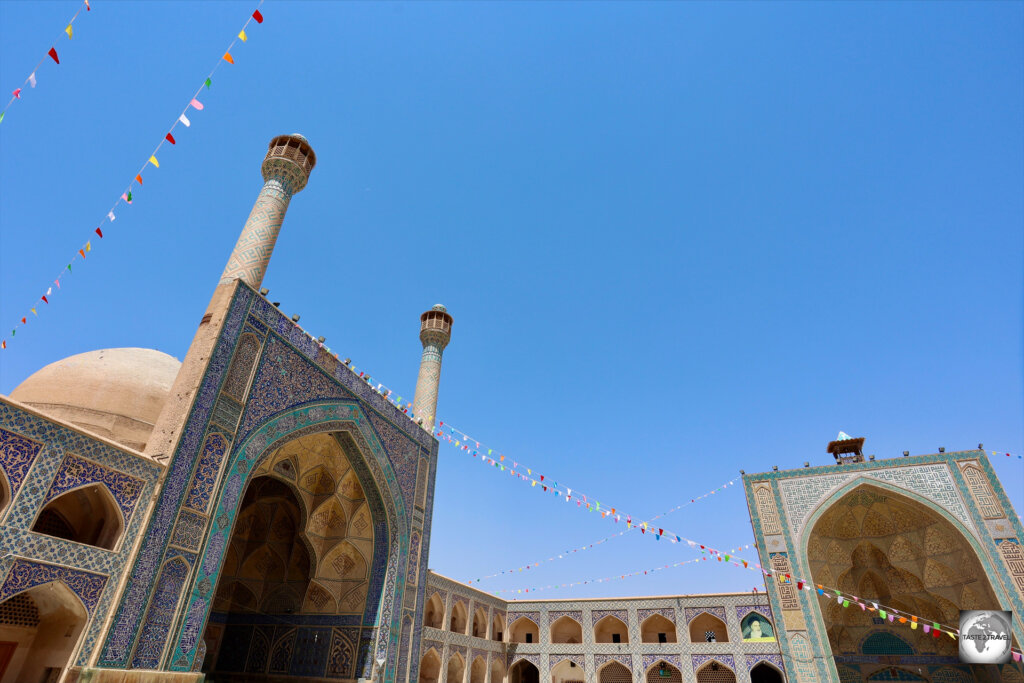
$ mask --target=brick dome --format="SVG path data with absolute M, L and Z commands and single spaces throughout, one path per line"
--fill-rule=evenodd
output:
M 10 398 L 63 421 L 68 422 L 137 451 L 143 450 L 169 394 L 181 365 L 174 357 L 156 350 L 139 348 L 119 348 L 92 351 L 72 356 L 47 365 L 30 376 L 11 392 Z

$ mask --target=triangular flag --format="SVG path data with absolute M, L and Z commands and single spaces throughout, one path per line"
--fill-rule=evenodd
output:
M 37 84 L 37 81 L 35 72 L 34 72 L 30 74 L 29 79 L 28 78 L 31 88 L 35 88 Z
M 248 41 L 247 40 L 247 36 L 244 30 L 244 29 L 239 32 L 238 37 L 240 39 L 244 42 Z
M 46 293 L 46 296 L 48 296 L 52 294 L 52 287 L 49 287 Z
M 190 122 L 188 118 L 183 114 L 179 117 L 179 120 L 184 126 L 188 127 L 190 126 Z
M 30 308 L 30 310 L 33 314 L 33 315 L 37 316 L 38 315 L 36 309 L 34 308 Z
M 197 100 L 198 99 L 193 98 L 190 103 L 191 106 L 197 110 L 203 110 L 204 107 L 202 103 Z
M 232 56 L 229 52 L 226 52 L 222 58 L 230 64 L 234 64 L 234 60 Z
M 100 226 L 95 229 L 95 231 L 100 238 L 104 237 L 103 236 Z
M 51 47 L 49 51 L 48 50 L 48 54 L 58 65 L 59 63 L 59 59 L 56 51 L 54 47 Z
M 204 83 L 205 87 L 210 88 L 212 84 L 212 80 L 209 78 L 207 78 Z
M 85 248 L 86 253 L 91 251 L 91 241 L 87 241 Z
M 171 134 L 172 133 L 168 133 L 167 135 L 166 133 L 165 139 L 173 145 L 177 143 L 176 142 L 174 138 Z
M 122 193 L 121 199 L 126 202 L 130 204 L 131 202 L 126 193 Z
M 85 0 L 85 4 L 87 11 L 91 11 L 89 0 Z
M 2 123 L 4 117 L 6 112 L 0 112 L 0 123 Z
M 5 349 L 6 349 L 6 341 L 4 340 L 2 341 L 0 341 L 0 348 Z
M 69 40 L 72 39 L 73 34 L 72 25 L 70 24 L 66 27 L 65 31 L 67 34 L 69 38 Z
M 12 95 L 17 99 L 21 99 L 20 94 L 22 90 L 21 88 L 16 88 L 12 93 Z
M 155 167 L 159 168 L 159 163 L 155 156 L 156 155 L 154 155 L 149 158 L 149 163 L 152 163 Z
M 78 252 L 82 257 L 83 259 L 85 258 L 85 254 L 83 249 L 79 249 Z
M 48 304 L 48 300 L 46 295 L 43 295 L 41 298 L 44 303 Z M 49 294 L 49 289 L 48 292 Z
M 54 279 L 56 280 L 54 281 L 58 288 L 59 289 L 60 289 L 60 285 L 59 278 L 58 279 Z
M 109 212 L 108 213 L 108 217 L 110 221 L 110 222 L 114 222 L 116 219 L 116 217 L 112 211 L 111 211 Z
M 255 10 L 252 16 L 256 21 L 256 22 L 261 24 L 263 21 L 263 17 L 259 10 Z
M 21 320 L 22 324 L 28 324 L 26 323 L 26 319 L 24 316 Z
M 143 182 L 140 174 L 137 174 L 135 178 L 135 179 L 140 185 L 144 183 Z

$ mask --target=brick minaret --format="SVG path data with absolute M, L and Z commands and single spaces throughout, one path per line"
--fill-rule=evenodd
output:
M 270 143 L 267 154 L 262 164 L 262 174 L 265 182 L 253 207 L 221 277 L 221 284 L 239 278 L 255 289 L 260 287 L 292 196 L 303 189 L 316 162 L 316 156 L 307 140 L 300 134 L 276 136 Z
M 421 324 L 420 339 L 423 345 L 423 352 L 416 387 L 413 408 L 413 412 L 417 420 L 421 420 L 424 428 L 431 431 L 435 423 L 438 392 L 443 351 L 450 340 L 453 320 L 443 305 L 439 304 L 421 315 Z

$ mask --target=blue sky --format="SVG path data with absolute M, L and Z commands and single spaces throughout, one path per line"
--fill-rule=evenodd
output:
M 289 131 L 307 135 L 319 158 L 308 187 L 294 199 L 264 284 L 284 311 L 402 394 L 412 395 L 419 357 L 418 313 L 441 301 L 456 319 L 443 370 L 439 414 L 476 437 L 561 482 L 640 517 L 658 513 L 747 472 L 830 462 L 824 446 L 841 430 L 867 438 L 866 451 L 881 458 L 975 447 L 1024 452 L 1021 349 L 1024 246 L 1024 48 L 1022 3 L 268 3 L 261 7 L 266 20 L 217 72 L 190 129 L 180 129 L 115 223 L 44 310 L 0 354 L 0 392 L 7 393 L 37 368 L 77 352 L 119 346 L 153 347 L 182 358 L 260 185 L 259 165 L 270 137 Z M 47 61 L 0 128 L 0 330 L 13 328 L 118 197 L 253 9 L 252 3 L 97 2 L 75 22 L 74 40 L 57 42 L 61 65 Z M 619 530 L 531 489 L 442 443 L 430 566 L 460 581 L 524 564 Z M 608 576 L 689 559 L 693 551 L 633 534 L 565 560 L 481 584 L 484 589 L 519 588 Z M 61 32 L 77 2 L 0 2 L 0 88 L 14 90 Z M 537 597 L 663 594 L 751 589 L 757 575 L 710 562 L 618 582 L 541 592 Z M 665 527 L 723 548 L 752 542 L 740 486 L 670 516 Z M 1019 513 L 1024 507 L 1024 464 L 993 461 Z

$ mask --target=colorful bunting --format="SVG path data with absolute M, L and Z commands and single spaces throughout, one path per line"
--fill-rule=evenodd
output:
M 155 169 L 160 167 L 157 154 L 165 142 L 176 145 L 176 140 L 173 135 L 173 129 L 179 123 L 186 127 L 190 127 L 191 123 L 185 114 L 189 107 L 202 111 L 204 106 L 197 98 L 203 87 L 210 88 L 213 76 L 222 61 L 235 62 L 230 52 L 239 40 L 247 43 L 246 29 L 251 21 L 262 23 L 263 19 L 257 8 L 243 26 L 236 39 L 232 41 L 223 57 L 217 61 L 213 69 L 205 78 L 182 112 L 140 170 L 133 178 L 141 186 L 143 182 L 141 174 L 150 163 Z M 121 202 L 131 205 L 133 200 L 132 182 L 120 196 L 94 231 L 99 238 L 104 238 L 102 227 L 105 222 L 113 223 L 116 219 L 114 211 Z M 82 245 L 64 269 L 71 273 L 75 257 L 85 259 L 87 253 L 91 252 L 91 240 Z M 0 113 L 0 123 L 4 119 L 7 110 L 15 100 L 22 99 L 23 86 L 13 90 L 11 99 Z M 33 89 L 37 83 L 37 71 L 46 57 L 44 56 L 32 71 L 26 81 Z M 73 37 L 73 23 L 81 10 L 81 6 L 64 30 L 69 40 Z M 46 53 L 55 63 L 60 64 L 56 46 L 52 46 Z M 51 289 L 41 299 L 48 304 Z M 28 308 L 33 315 L 38 315 L 37 310 L 33 305 Z M 88 0 L 84 0 L 85 11 L 91 10 Z M 53 281 L 60 290 L 60 276 Z M 21 324 L 27 324 L 27 315 L 21 318 Z M 1 340 L 3 349 L 7 348 L 6 340 Z M 16 327 L 12 332 L 12 338 L 16 333 Z

